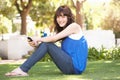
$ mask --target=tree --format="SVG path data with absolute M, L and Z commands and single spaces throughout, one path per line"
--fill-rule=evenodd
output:
M 26 21 L 27 15 L 29 14 L 31 6 L 32 6 L 32 0 L 15 0 L 15 5 L 19 14 L 20 14 L 21 18 L 21 29 L 20 34 L 22 35 L 26 35 L 27 30 L 26 27 L 27 26 Z
M 33 4 L 32 5 L 32 9 L 31 7 L 32 12 L 30 12 L 30 16 L 32 17 L 32 20 L 36 22 L 36 27 L 43 30 L 45 27 L 49 27 L 52 33 L 54 26 L 52 25 L 54 24 L 50 22 L 53 22 L 53 19 L 55 11 L 60 5 L 64 5 L 67 4 L 68 6 L 70 1 L 68 0 L 39 0 L 41 1 L 37 0 L 33 0 L 32 2 Z
M 113 0 L 112 3 L 111 7 L 112 7 L 111 11 L 112 9 L 112 16 L 111 21 L 112 19 L 111 23 L 112 21 L 112 27 L 115 34 L 116 42 L 117 45 L 117 38 L 120 38 L 120 8 L 119 10 L 120 4 L 120 0 Z
M 112 16 L 114 21 L 113 22 L 113 29 L 114 31 L 119 33 L 119 37 L 120 35 L 120 8 L 119 10 L 120 4 L 120 0 L 113 0 L 112 4 L 112 8 L 113 14 Z
M 81 16 L 83 16 L 82 12 L 82 8 L 83 4 L 86 0 L 72 0 L 73 3 L 76 10 L 76 21 L 82 28 L 83 26 L 83 17 Z
M 7 19 L 12 19 L 14 17 L 15 13 L 15 9 L 12 5 L 12 4 L 10 0 L 2 0 L 4 1 L 0 0 L 0 15 L 4 15 L 2 16 L 9 18 Z
M 21 22 L 22 20 L 21 25 L 21 33 L 19 34 L 24 35 L 25 35 L 27 31 L 26 28 L 26 24 L 27 26 L 26 22 L 26 18 L 30 11 L 31 8 L 32 12 L 30 14 L 33 20 L 37 22 L 36 23 L 37 25 L 35 26 L 41 26 L 42 24 L 42 26 L 46 24 L 50 24 L 53 18 L 50 17 L 53 17 L 54 12 L 56 8 L 57 7 L 62 4 L 63 4 L 63 1 L 65 5 L 66 4 L 69 2 L 68 0 L 60 1 L 49 0 L 49 1 L 44 0 L 38 1 L 40 0 L 15 0 L 15 5 L 17 9 L 17 10 L 19 13 L 21 17 Z M 83 24 L 82 19 L 83 21 L 81 9 L 84 1 L 86 0 L 77 1 L 79 0 L 77 0 L 75 4 L 76 12 L 76 22 L 82 26 Z M 32 9 L 31 7 L 32 4 Z
M 108 6 L 105 7 L 107 8 L 103 11 L 106 12 L 103 14 L 108 14 L 104 16 L 103 21 L 101 25 L 103 29 L 112 29 L 116 35 L 115 34 L 116 39 L 118 37 L 120 37 L 120 8 L 119 10 L 120 5 L 120 1 L 118 0 L 112 0 L 111 4 Z
M 15 6 L 14 8 L 10 0 L 0 0 L 0 34 L 9 33 L 13 32 L 11 31 L 12 25 L 12 18 L 14 17 L 15 13 Z

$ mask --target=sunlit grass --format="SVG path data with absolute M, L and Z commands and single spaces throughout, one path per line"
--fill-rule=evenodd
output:
M 4 74 L 9 71 L 10 71 L 15 68 L 19 66 L 21 64 L 0 64 L 0 80 L 120 80 L 120 60 L 115 60 L 117 61 L 88 61 L 88 64 L 85 72 L 81 75 L 65 75 L 61 73 L 55 65 L 51 62 L 39 62 L 33 67 L 32 68 L 29 72 L 29 75 L 31 76 L 27 77 L 5 77 Z

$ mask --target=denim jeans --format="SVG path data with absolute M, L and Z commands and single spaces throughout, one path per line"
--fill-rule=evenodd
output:
M 53 61 L 60 70 L 65 74 L 74 74 L 75 73 L 74 70 L 73 63 L 71 57 L 68 55 L 62 50 L 60 49 L 62 48 L 60 48 L 53 43 L 50 43 L 45 42 L 41 43 L 32 55 L 19 67 L 25 72 L 28 72 L 35 63 L 36 63 L 44 57 L 46 53 L 48 53 L 52 59 Z

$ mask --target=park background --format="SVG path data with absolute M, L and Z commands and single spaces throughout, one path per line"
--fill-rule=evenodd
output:
M 52 35 L 54 25 L 53 22 L 52 24 L 55 11 L 60 5 L 68 5 L 72 10 L 75 16 L 76 22 L 81 25 L 82 28 L 89 45 L 89 50 L 88 61 L 89 61 L 88 65 L 88 69 L 86 73 L 90 72 L 90 73 L 94 74 L 92 79 L 91 74 L 81 76 L 77 78 L 75 78 L 75 80 L 79 80 L 79 78 L 84 80 L 86 78 L 90 78 L 90 80 L 104 80 L 102 79 L 109 80 L 120 79 L 120 76 L 116 73 L 119 72 L 118 68 L 120 65 L 119 61 L 120 55 L 120 50 L 119 45 L 120 41 L 120 8 L 119 10 L 120 5 L 120 1 L 118 0 L 0 0 L 0 61 L 5 60 L 14 60 L 25 59 L 29 57 L 34 49 L 27 44 L 27 40 L 26 37 L 29 36 L 36 38 L 37 37 L 43 36 L 43 32 L 47 33 L 47 35 Z M 51 58 L 47 54 L 46 57 L 41 61 L 46 62 L 50 62 L 50 63 L 46 63 L 47 65 L 51 63 Z M 99 71 L 103 71 L 106 75 L 106 77 L 103 77 L 103 75 L 100 75 Z M 7 65 L 10 69 L 14 68 L 11 66 L 17 66 L 18 65 L 14 65 L 4 64 Z M 99 69 L 98 74 L 98 75 L 94 73 L 97 68 Z M 110 67 L 111 70 L 106 72 L 106 67 Z M 111 63 L 110 66 L 106 66 L 107 64 L 105 63 Z M 4 69 L 4 65 L 1 65 L 1 69 Z M 42 63 L 38 63 L 44 66 L 46 64 Z M 52 80 L 51 77 L 47 75 L 48 79 L 50 77 L 50 80 Z M 70 79 L 74 80 L 74 76 Z M 4 71 L 0 73 L 0 74 L 5 73 Z M 66 76 L 64 75 L 65 76 L 65 80 L 67 80 Z M 96 68 L 92 70 L 92 67 Z M 60 80 L 55 78 L 54 80 Z M 99 64 L 99 67 L 96 65 Z M 27 80 L 26 77 L 25 80 Z M 49 65 L 52 66 L 54 65 Z M 100 77 L 97 76 L 99 75 Z M 112 75 L 114 76 L 109 76 Z M 99 78 L 101 79 L 96 79 Z M 34 76 L 33 79 L 34 80 Z

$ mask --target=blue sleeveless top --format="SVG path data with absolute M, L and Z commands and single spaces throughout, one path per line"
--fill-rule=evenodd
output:
M 69 37 L 65 38 L 62 42 L 62 43 L 61 47 L 63 51 L 64 51 L 72 58 L 74 67 L 76 74 L 80 74 L 85 70 L 87 62 L 88 51 L 88 47 L 87 42 L 84 37 L 85 36 L 81 36 L 81 38 L 77 40 L 73 39 Z

